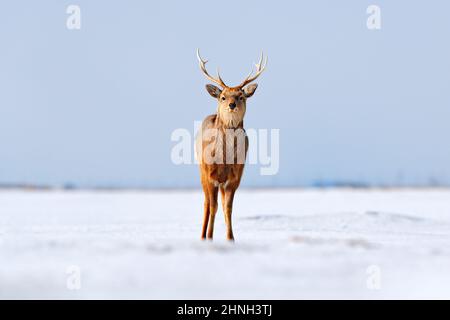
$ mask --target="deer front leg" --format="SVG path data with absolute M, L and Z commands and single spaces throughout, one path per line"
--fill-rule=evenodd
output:
M 232 211 L 234 195 L 236 190 L 234 189 L 225 189 L 224 192 L 224 197 L 225 199 L 223 207 L 224 207 L 224 213 L 227 232 L 226 236 L 228 240 L 234 241 L 234 238 L 232 228 Z
M 210 207 L 209 198 L 207 194 L 205 194 L 204 209 L 204 213 L 201 238 L 203 241 L 206 237 L 206 234 L 209 220 L 210 214 Z
M 202 184 L 204 195 L 204 209 L 203 220 L 201 238 L 203 241 L 206 237 L 206 235 L 210 214 L 210 206 L 209 191 L 207 182 L 204 181 L 203 176 L 202 179 Z
M 213 239 L 213 235 L 214 227 L 215 216 L 217 212 L 218 206 L 218 187 L 211 185 L 209 188 L 209 213 L 210 217 L 208 227 L 207 238 L 209 239 Z
M 222 208 L 223 210 L 224 216 L 225 214 L 226 209 L 225 200 L 226 202 L 225 197 L 225 190 L 222 184 L 219 189 L 220 189 L 221 197 Z

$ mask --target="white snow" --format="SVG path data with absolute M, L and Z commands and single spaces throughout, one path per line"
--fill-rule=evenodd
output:
M 33 191 L 0 191 L 0 298 L 64 298 L 213 299 L 222 298 L 247 299 L 356 298 L 361 299 L 386 298 L 450 298 L 450 190 L 300 190 L 295 189 L 261 190 L 242 190 L 236 195 L 233 221 L 236 240 L 234 244 L 226 242 L 222 212 L 218 212 L 214 242 L 199 241 L 202 212 L 202 192 L 196 191 L 37 192 Z M 71 266 L 79 267 L 81 288 L 72 291 L 67 285 L 76 275 L 67 272 Z

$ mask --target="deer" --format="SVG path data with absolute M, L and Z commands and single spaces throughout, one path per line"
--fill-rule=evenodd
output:
M 200 178 L 204 196 L 203 220 L 201 234 L 201 239 L 213 239 L 215 217 L 218 209 L 218 193 L 220 189 L 222 206 L 225 219 L 227 240 L 234 241 L 232 222 L 233 199 L 241 181 L 248 149 L 248 138 L 245 132 L 243 120 L 246 112 L 246 102 L 248 98 L 252 97 L 258 86 L 254 81 L 260 76 L 267 66 L 267 59 L 262 52 L 259 63 L 255 64 L 256 72 L 251 71 L 245 79 L 237 86 L 232 87 L 225 84 L 221 77 L 218 68 L 216 77 L 211 76 L 206 69 L 207 60 L 203 60 L 200 55 L 199 49 L 197 49 L 197 57 L 201 71 L 206 78 L 217 85 L 207 84 L 206 89 L 209 94 L 217 100 L 217 112 L 206 117 L 202 123 L 201 128 L 196 138 L 196 154 L 200 170 Z

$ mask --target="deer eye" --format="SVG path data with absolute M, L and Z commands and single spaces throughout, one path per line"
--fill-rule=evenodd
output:
M 225 100 L 227 99 L 224 97 L 222 97 L 223 102 Z
M 241 100 L 242 102 L 243 98 L 242 95 L 241 97 L 240 95 L 239 100 Z

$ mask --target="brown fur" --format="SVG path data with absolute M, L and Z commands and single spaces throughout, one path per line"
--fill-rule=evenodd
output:
M 200 164 L 201 181 L 205 197 L 204 206 L 203 223 L 201 237 L 203 239 L 207 238 L 212 240 L 213 236 L 215 218 L 218 208 L 218 193 L 220 189 L 222 202 L 222 206 L 225 218 L 227 239 L 234 240 L 232 228 L 232 211 L 234 195 L 240 183 L 244 168 L 244 163 L 248 148 L 248 140 L 243 125 L 243 120 L 246 109 L 246 101 L 248 97 L 252 96 L 257 87 L 255 83 L 243 89 L 239 88 L 225 88 L 222 90 L 212 85 L 207 85 L 207 89 L 210 94 L 218 100 L 218 109 L 216 114 L 206 117 L 202 124 L 202 131 L 197 137 L 197 154 Z M 230 129 L 238 130 L 245 135 L 245 148 L 241 149 L 237 146 L 239 138 L 234 136 L 232 146 L 227 146 L 226 141 L 226 131 Z M 214 163 L 207 159 L 208 154 L 212 149 L 212 154 L 216 155 L 222 150 L 222 156 L 215 159 Z M 234 159 L 233 163 L 227 163 L 226 152 L 230 152 L 230 147 Z M 213 129 L 216 134 L 212 137 L 205 134 L 209 129 Z M 230 103 L 236 103 L 236 106 L 233 110 L 229 107 Z M 237 161 L 240 155 L 243 162 Z M 242 151 L 246 154 L 237 154 Z

